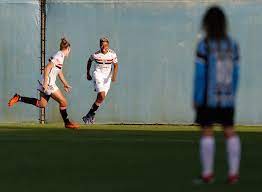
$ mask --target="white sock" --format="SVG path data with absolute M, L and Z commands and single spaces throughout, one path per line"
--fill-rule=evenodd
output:
M 229 174 L 230 175 L 234 175 L 239 174 L 240 159 L 241 153 L 241 146 L 239 137 L 236 135 L 231 137 L 230 137 L 226 139 L 226 145 L 228 158 Z
M 215 141 L 213 136 L 202 136 L 200 140 L 200 159 L 202 167 L 202 176 L 207 176 L 211 174 L 213 174 L 214 155 L 215 149 Z

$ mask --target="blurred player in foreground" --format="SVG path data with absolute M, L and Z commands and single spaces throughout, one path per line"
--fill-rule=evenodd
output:
M 231 184 L 236 183 L 239 178 L 239 173 L 241 146 L 239 137 L 235 131 L 234 126 L 235 103 L 239 76 L 239 52 L 237 43 L 227 34 L 227 22 L 226 17 L 222 9 L 216 5 L 207 10 L 203 18 L 202 24 L 202 28 L 205 32 L 205 36 L 198 44 L 196 53 L 195 66 L 194 93 L 194 107 L 196 114 L 196 123 L 200 125 L 202 130 L 202 135 L 200 139 L 200 159 L 202 167 L 201 177 L 194 182 L 199 183 L 211 183 L 214 179 L 214 166 L 215 144 L 214 133 L 212 127 L 213 124 L 219 124 L 223 127 L 226 144 L 228 167 L 228 173 L 227 182 Z

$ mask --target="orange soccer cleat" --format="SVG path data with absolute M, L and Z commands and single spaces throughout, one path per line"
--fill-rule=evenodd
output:
M 65 128 L 72 129 L 77 129 L 81 126 L 80 125 L 74 122 L 68 121 L 70 122 L 65 123 Z
M 11 107 L 18 102 L 19 102 L 20 96 L 17 94 L 16 94 L 9 100 L 8 105 L 10 107 Z

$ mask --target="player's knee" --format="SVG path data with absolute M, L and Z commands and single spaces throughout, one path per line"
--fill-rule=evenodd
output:
M 202 127 L 202 136 L 213 136 L 214 134 L 213 129 L 208 127 Z
M 41 108 L 45 108 L 47 105 L 47 103 L 42 103 Z
M 100 98 L 103 102 L 105 99 L 105 94 L 102 94 L 100 97 Z
M 105 94 L 101 93 L 100 92 L 97 98 L 97 103 L 101 103 L 99 104 L 103 103 L 103 102 L 105 98 Z
M 104 100 L 100 97 L 98 99 L 97 97 L 96 103 L 101 104 L 102 104 Z
M 47 106 L 47 102 L 39 101 L 37 101 L 37 106 L 40 108 L 45 108 Z
M 61 100 L 60 103 L 60 107 L 67 107 L 67 101 L 65 100 Z
M 224 130 L 224 136 L 225 138 L 229 138 L 235 135 L 236 134 L 234 128 L 232 127 L 225 127 Z

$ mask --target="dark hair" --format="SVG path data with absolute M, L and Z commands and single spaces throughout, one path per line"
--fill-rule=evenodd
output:
M 100 39 L 100 47 L 104 41 L 105 42 L 109 43 L 109 41 L 107 37 L 103 37 L 101 38 Z
M 62 38 L 60 44 L 60 50 L 63 50 L 68 48 L 69 46 L 70 48 L 70 44 L 68 40 L 65 39 L 67 38 Z
M 202 23 L 202 29 L 206 32 L 207 38 L 221 39 L 226 38 L 227 34 L 227 20 L 225 15 L 222 9 L 218 6 L 211 6 L 206 12 L 203 18 Z

